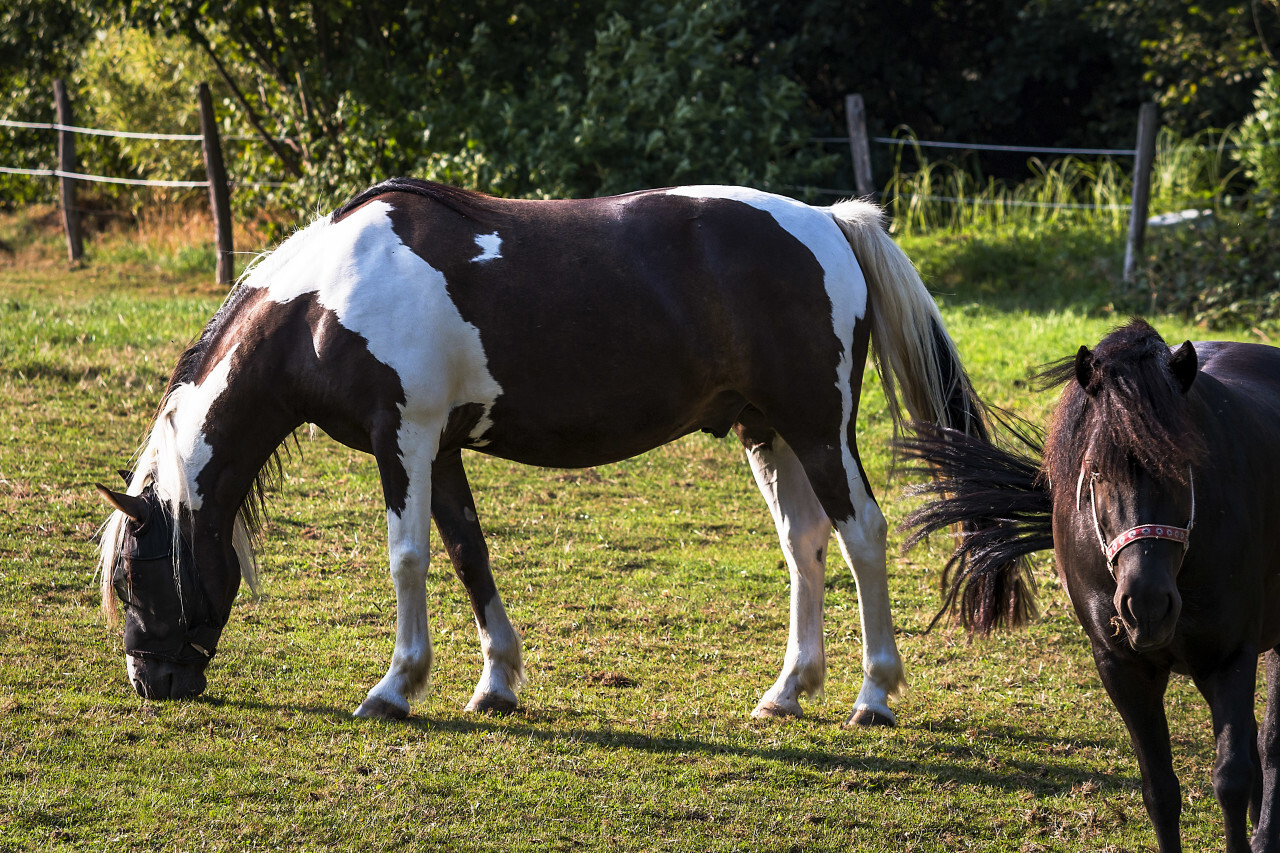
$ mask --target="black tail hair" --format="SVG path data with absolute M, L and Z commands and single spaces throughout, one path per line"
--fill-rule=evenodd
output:
M 928 627 L 930 631 L 944 614 L 958 611 L 962 625 L 972 633 L 988 634 L 997 627 L 1020 627 L 1036 615 L 1035 589 L 1028 555 L 1052 548 L 1052 496 L 1040 468 L 1043 443 L 1033 426 L 1003 416 L 999 422 L 1020 450 L 1006 449 L 962 432 L 923 423 L 911 424 L 916 436 L 899 440 L 896 447 L 903 456 L 925 463 L 920 470 L 933 478 L 914 491 L 936 498 L 910 513 L 899 529 L 912 531 L 902 550 L 909 550 L 931 533 L 959 524 L 961 528 L 958 545 L 943 571 L 940 583 L 946 600 Z

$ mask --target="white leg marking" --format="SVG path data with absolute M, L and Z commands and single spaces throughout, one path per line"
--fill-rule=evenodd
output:
M 510 622 L 500 598 L 495 595 L 485 608 L 485 628 L 477 624 L 483 659 L 483 671 L 466 710 L 473 711 L 513 711 L 517 702 L 516 691 L 527 682 L 523 663 L 520 637 Z
M 801 716 L 800 695 L 821 695 L 826 670 L 823 631 L 823 608 L 826 550 L 831 530 L 830 521 L 822 508 L 796 455 L 779 437 L 775 437 L 772 450 L 762 447 L 748 449 L 747 453 L 756 481 L 773 517 L 790 575 L 790 627 L 784 663 L 775 684 L 764 694 L 753 713 L 755 717 L 780 716 Z
M 387 514 L 391 575 L 396 597 L 396 627 L 395 646 L 387 674 L 369 693 L 365 701 L 356 712 L 357 716 L 404 716 L 408 714 L 410 701 L 427 690 L 433 661 L 433 652 L 428 619 L 425 584 L 429 561 L 430 501 L 431 464 L 435 454 L 437 433 L 407 424 L 401 427 L 398 439 L 409 482 L 406 504 L 401 515 L 389 510 Z
M 849 481 L 855 514 L 854 518 L 836 522 L 836 535 L 843 555 L 856 580 L 862 629 L 864 681 L 849 722 L 854 723 L 862 711 L 882 715 L 891 723 L 895 719 L 887 700 L 900 693 L 906 683 L 904 668 L 896 646 L 887 583 L 886 552 L 887 523 L 878 506 L 864 488 L 860 477 L 856 475 Z

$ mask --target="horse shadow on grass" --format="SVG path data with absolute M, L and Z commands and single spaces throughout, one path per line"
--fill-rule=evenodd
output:
M 415 729 L 424 736 L 492 734 L 550 745 L 563 741 L 589 745 L 608 751 L 630 751 L 677 757 L 729 757 L 751 759 L 833 775 L 848 774 L 849 778 L 839 783 L 843 789 L 870 792 L 924 776 L 938 786 L 987 786 L 1012 792 L 1029 791 L 1040 797 L 1067 794 L 1083 789 L 1106 796 L 1139 790 L 1136 766 L 1131 774 L 1107 773 L 1052 757 L 1082 750 L 1115 750 L 1117 741 L 1064 738 L 1003 725 L 967 726 L 963 722 L 927 720 L 898 729 L 910 744 L 910 757 L 854 755 L 859 731 L 848 731 L 850 751 L 834 746 L 769 746 L 770 730 L 786 722 L 761 723 L 755 730 L 762 742 L 755 746 L 695 737 L 655 735 L 625 727 L 552 727 L 579 714 L 566 710 L 520 710 L 506 717 L 479 716 L 469 719 L 412 716 L 402 721 L 357 720 L 344 708 L 203 697 L 197 700 L 214 706 L 313 715 L 338 723 Z M 1007 759 L 1009 753 L 1036 753 L 1043 758 Z M 961 734 L 969 740 L 966 744 L 956 741 Z

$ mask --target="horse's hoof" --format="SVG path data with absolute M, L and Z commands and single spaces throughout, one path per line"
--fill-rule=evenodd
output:
M 854 711 L 845 725 L 847 728 L 880 726 L 891 727 L 896 726 L 896 720 L 892 713 L 883 713 L 870 708 L 859 708 Z
M 804 715 L 798 702 L 793 703 L 793 707 L 772 702 L 762 702 L 753 710 L 751 717 L 757 719 L 797 719 Z
M 352 716 L 362 718 L 392 720 L 401 720 L 407 718 L 410 709 L 406 706 L 402 707 L 391 703 L 383 699 L 375 697 L 368 697 L 356 710 Z
M 506 697 L 495 693 L 489 693 L 481 695 L 474 696 L 464 709 L 469 712 L 496 715 L 500 716 L 512 713 L 517 709 L 517 701 L 513 698 Z

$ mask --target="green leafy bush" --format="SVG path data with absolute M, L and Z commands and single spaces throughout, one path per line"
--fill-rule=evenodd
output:
M 1140 312 L 1163 312 L 1179 314 L 1207 328 L 1214 329 L 1280 322 L 1280 208 L 1271 200 L 1254 199 L 1244 203 L 1222 205 L 1213 215 L 1203 216 L 1177 226 L 1148 233 L 1147 262 L 1139 278 L 1119 291 L 1121 307 Z
M 217 81 L 209 60 L 189 45 L 177 39 L 149 35 L 137 29 L 111 28 L 97 31 L 81 55 L 74 81 L 76 107 L 82 124 L 97 128 L 161 134 L 200 134 L 197 88 L 201 82 Z M 82 137 L 79 144 L 89 150 L 96 146 L 95 160 L 108 176 L 156 180 L 199 181 L 206 179 L 201 142 L 185 140 L 156 140 L 127 137 Z M 205 190 L 150 188 L 144 192 L 131 189 L 121 193 L 121 200 L 136 206 L 204 195 Z
M 1267 69 L 1262 83 L 1256 91 L 1253 104 L 1255 110 L 1243 122 L 1238 132 L 1239 146 L 1239 157 L 1242 163 L 1244 175 L 1261 191 L 1274 195 L 1280 194 L 1280 82 L 1273 69 Z
M 1217 134 L 1205 134 L 1173 144 L 1164 134 L 1156 168 L 1156 185 L 1166 190 L 1154 194 L 1158 209 L 1196 208 L 1202 213 L 1176 226 L 1148 229 L 1145 264 L 1136 281 L 1119 287 L 1119 305 L 1134 311 L 1178 313 L 1209 329 L 1258 324 L 1270 325 L 1280 321 L 1280 147 L 1280 79 L 1269 69 L 1254 96 L 1254 110 L 1239 127 Z
M 839 155 L 825 155 L 807 139 L 812 135 L 801 86 L 784 75 L 778 61 L 784 50 L 754 53 L 741 0 L 711 3 L 695 0 L 634 4 L 608 0 L 580 32 L 552 31 L 549 45 L 528 42 L 529 28 L 503 21 L 475 23 L 468 41 L 457 45 L 423 78 L 431 83 L 420 95 L 422 106 L 401 115 L 382 108 L 366 93 L 352 92 L 352 101 L 367 105 L 345 147 L 341 174 L 327 162 L 316 171 L 346 186 L 394 172 L 408 173 L 510 196 L 593 196 L 682 183 L 800 184 L 828 170 Z

